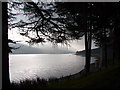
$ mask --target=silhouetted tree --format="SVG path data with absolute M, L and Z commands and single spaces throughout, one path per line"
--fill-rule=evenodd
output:
M 89 72 L 90 68 L 91 49 L 91 46 L 92 32 L 94 28 L 93 25 L 95 20 L 93 19 L 97 17 L 95 17 L 92 9 L 94 9 L 95 8 L 93 3 L 41 3 L 28 2 L 26 3 L 22 3 L 25 5 L 19 9 L 24 11 L 23 15 L 26 15 L 28 18 L 27 22 L 25 21 L 20 21 L 11 25 L 13 29 L 13 27 L 18 27 L 22 29 L 23 32 L 19 34 L 29 37 L 31 40 L 30 39 L 29 43 L 34 43 L 45 42 L 45 40 L 48 40 L 55 43 L 68 43 L 65 41 L 72 40 L 73 40 L 81 38 L 81 36 L 85 35 L 85 40 L 86 58 L 86 72 Z M 29 36 L 28 32 L 36 32 L 36 37 L 32 38 Z M 47 38 L 44 38 L 45 37 Z
M 116 56 L 114 57 L 118 57 L 114 59 L 117 59 L 119 60 L 120 58 L 120 42 L 119 44 L 120 40 L 120 34 L 119 36 L 120 30 L 119 32 L 120 26 L 120 3 L 116 3 L 115 5 L 114 3 L 114 8 L 113 21 L 113 30 L 114 28 L 113 33 L 113 45 L 114 53 Z
M 9 43 L 17 43 L 9 39 L 8 38 L 8 22 L 10 22 L 14 20 L 16 18 L 13 16 L 17 14 L 10 13 L 11 9 L 9 8 L 8 10 L 8 3 L 6 2 L 2 2 L 2 41 L 3 39 L 2 44 L 3 48 L 2 49 L 2 89 L 4 90 L 9 89 L 10 82 L 9 67 L 9 52 L 12 52 L 11 49 L 16 49 L 20 47 L 14 48 L 16 47 L 11 47 L 10 48 Z M 9 11 L 9 15 L 8 13 Z
M 6 89 L 5 90 L 9 88 L 10 83 L 9 74 L 9 62 L 8 47 L 8 16 L 7 12 L 8 14 L 7 7 L 7 2 L 2 2 L 2 41 L 3 39 L 2 44 L 3 48 L 2 49 L 2 54 L 3 52 L 2 57 L 2 89 Z
M 103 56 L 104 54 L 103 58 L 104 57 L 102 61 L 103 66 L 106 66 L 107 68 L 108 61 L 107 57 L 108 53 L 107 52 L 108 50 L 107 49 L 109 45 L 109 49 L 111 45 L 113 48 L 113 62 L 114 64 L 115 49 L 114 51 L 115 47 L 115 43 L 116 39 L 118 42 L 120 40 L 117 40 L 117 38 L 115 39 L 116 34 L 115 36 L 114 33 L 115 31 L 116 33 L 117 29 L 114 29 L 118 27 L 114 24 L 116 23 L 117 25 L 119 24 L 117 21 L 117 24 L 115 20 L 119 20 L 119 16 L 118 18 L 120 12 L 119 12 L 118 8 L 119 10 L 119 3 L 99 3 L 96 8 L 99 9 L 96 11 L 100 11 L 102 8 L 102 13 L 100 12 L 96 12 L 99 16 L 99 18 L 97 22 L 97 26 L 95 31 L 93 37 L 94 38 L 96 42 L 95 42 L 98 46 L 103 48 Z
M 85 48 L 86 54 L 85 52 L 86 56 L 86 62 L 85 69 L 86 67 L 86 72 L 89 72 L 90 68 L 91 51 L 91 47 L 92 33 L 94 29 L 94 26 L 97 16 L 95 16 L 94 12 L 93 12 L 95 8 L 94 3 L 80 3 L 76 2 L 78 3 L 58 3 L 56 4 L 60 7 L 57 8 L 60 8 L 59 11 L 60 12 L 64 14 L 68 14 L 63 12 L 66 11 L 67 11 L 71 14 L 72 14 L 73 17 L 72 17 L 76 23 L 77 25 L 77 29 L 75 28 L 73 29 L 79 33 L 81 33 L 85 35 Z M 81 38 L 77 35 L 74 37 L 77 37 L 77 39 Z M 64 11 L 61 11 L 61 9 L 62 7 Z
M 89 72 L 90 68 L 91 48 L 91 41 L 93 37 L 96 41 L 96 44 L 100 46 L 100 47 L 104 47 L 104 52 L 105 58 L 104 63 L 107 68 L 107 45 L 109 41 L 110 34 L 112 29 L 111 28 L 111 23 L 114 19 L 115 18 L 116 19 L 111 12 L 115 10 L 116 6 L 112 5 L 112 3 L 72 3 L 61 3 L 63 2 L 57 3 L 50 3 L 36 2 L 38 3 L 32 2 L 26 2 L 21 4 L 23 5 L 17 9 L 20 9 L 23 13 L 23 15 L 25 15 L 27 19 L 26 21 L 24 20 L 22 20 L 16 23 L 11 24 L 9 25 L 13 28 L 17 27 L 21 29 L 20 34 L 27 37 L 31 39 L 30 41 L 27 41 L 32 44 L 37 43 L 43 42 L 50 41 L 54 43 L 63 43 L 67 44 L 67 41 L 71 40 L 80 39 L 84 34 L 85 36 L 85 40 L 86 60 L 86 72 Z M 35 35 L 30 36 L 31 31 L 33 33 L 35 33 Z M 110 10 L 111 6 L 112 8 L 110 12 Z M 116 22 L 117 28 L 118 26 Z M 118 45 L 118 44 L 119 43 L 115 44 Z M 114 6 L 114 10 L 113 8 Z
M 75 27 L 74 30 L 76 30 L 80 33 L 80 32 L 84 32 L 85 37 L 85 41 L 86 59 L 86 70 L 90 71 L 89 70 L 90 64 L 91 44 L 91 39 L 92 37 L 95 41 L 95 44 L 102 48 L 103 48 L 103 58 L 102 62 L 103 66 L 107 67 L 108 63 L 107 54 L 108 56 L 107 50 L 108 52 L 108 44 L 109 46 L 113 45 L 113 47 L 118 47 L 119 46 L 118 41 L 119 41 L 118 30 L 117 30 L 119 27 L 119 3 L 80 3 L 76 2 L 78 3 L 57 3 L 59 7 L 58 11 L 64 14 L 68 14 L 64 12 L 68 11 L 70 15 L 71 14 L 72 14 L 75 22 L 78 24 L 77 29 Z M 113 33 L 117 32 L 115 36 L 114 34 L 114 39 L 111 38 L 111 36 Z M 114 49 L 116 48 L 113 48 L 113 59 L 115 54 Z M 62 10 L 61 12 L 61 8 L 65 8 Z M 116 25 L 113 24 L 115 23 Z M 118 49 L 117 51 L 119 52 Z M 114 44 L 115 43 L 117 44 Z
M 37 43 L 46 42 L 47 40 L 53 42 L 54 44 L 57 43 L 63 43 L 68 44 L 68 42 L 67 41 L 75 39 L 73 37 L 77 35 L 78 37 L 78 33 L 73 30 L 72 28 L 76 26 L 76 24 L 73 20 L 72 16 L 69 15 L 69 18 L 66 14 L 65 16 L 61 15 L 61 16 L 56 13 L 56 9 L 52 6 L 54 6 L 54 3 L 44 3 L 40 2 L 36 3 L 32 2 L 25 2 L 21 3 L 10 3 L 10 7 L 15 9 L 19 9 L 21 11 L 20 14 L 22 13 L 23 16 L 26 16 L 27 19 L 25 20 L 21 20 L 17 22 L 14 19 L 16 18 L 13 16 L 19 15 L 19 13 L 15 14 L 14 15 L 12 11 L 8 13 L 10 19 L 9 20 L 9 29 L 18 27 L 20 30 L 20 34 L 29 38 L 30 38 L 30 41 L 26 41 L 31 44 Z M 9 47 L 9 51 L 14 48 Z M 13 43 L 13 41 L 12 40 L 8 40 L 8 41 Z M 30 35 L 31 32 L 35 34 Z M 72 29 L 69 31 L 66 29 Z M 79 37 L 81 35 L 83 34 L 79 34 Z M 5 66 L 8 67 L 10 66 Z M 9 75 L 8 73 L 7 75 Z
M 17 27 L 21 29 L 20 34 L 27 37 L 31 39 L 31 40 L 27 42 L 32 44 L 43 42 L 50 41 L 54 43 L 54 44 L 57 43 L 63 43 L 67 44 L 67 40 L 68 41 L 73 39 L 71 38 L 73 35 L 71 35 L 71 34 L 74 34 L 66 30 L 67 29 L 72 26 L 75 26 L 75 24 L 72 19 L 72 18 L 65 16 L 61 16 L 56 13 L 56 9 L 52 6 L 54 6 L 54 3 L 49 3 L 37 2 L 39 3 L 31 2 L 26 2 L 21 4 L 24 6 L 17 8 L 22 11 L 23 11 L 23 15 L 26 16 L 27 20 L 26 21 L 20 20 L 20 21 L 16 23 L 10 24 L 10 27 L 15 28 Z M 35 35 L 30 36 L 30 33 L 34 33 Z M 71 36 L 69 38 L 70 34 Z

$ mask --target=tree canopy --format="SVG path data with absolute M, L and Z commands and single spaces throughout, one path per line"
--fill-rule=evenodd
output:
M 86 60 L 86 64 L 88 67 L 87 66 L 88 70 L 90 66 L 91 48 L 91 42 L 93 38 L 95 40 L 95 44 L 100 47 L 104 47 L 105 49 L 105 53 L 107 50 L 107 46 L 109 42 L 110 44 L 110 39 L 114 41 L 115 39 L 116 38 L 112 39 L 113 35 L 115 38 L 115 33 L 118 32 L 119 25 L 119 21 L 120 11 L 118 10 L 120 7 L 119 3 L 88 3 L 81 3 L 71 2 L 73 3 L 67 2 L 50 2 L 46 3 L 40 2 L 25 2 L 21 3 L 13 3 L 10 5 L 17 9 L 21 11 L 20 13 L 17 14 L 21 14 L 21 12 L 23 16 L 25 16 L 26 20 L 21 20 L 18 22 L 10 23 L 10 27 L 14 28 L 18 27 L 20 30 L 20 34 L 29 38 L 30 38 L 30 41 L 27 42 L 32 44 L 49 41 L 54 43 L 63 43 L 67 44 L 69 40 L 71 40 L 80 39 L 84 34 L 85 36 L 85 40 Z M 12 14 L 13 17 L 16 14 Z M 32 35 L 29 34 L 33 33 L 32 34 Z
M 18 8 L 18 9 L 22 11 L 22 15 L 24 15 L 26 19 L 26 22 L 25 20 L 21 20 L 18 22 L 14 23 L 10 23 L 10 27 L 13 28 L 14 28 L 18 27 L 20 30 L 20 34 L 27 37 L 31 39 L 31 40 L 28 42 L 32 44 L 42 42 L 50 41 L 54 43 L 63 43 L 67 44 L 67 41 L 72 40 L 76 38 L 77 38 L 76 35 L 78 36 L 78 32 L 76 32 L 74 28 L 75 28 L 76 24 L 74 21 L 73 16 L 68 13 L 70 12 L 63 12 L 67 14 L 65 14 L 58 12 L 58 10 L 56 8 L 56 4 L 52 2 L 51 3 L 47 3 L 39 2 L 38 3 L 32 2 L 24 2 L 26 3 L 21 3 L 22 6 Z M 33 33 L 35 33 L 35 35 L 30 36 L 31 31 Z M 79 36 L 82 36 L 82 34 L 79 34 Z M 11 4 L 14 5 L 14 3 Z

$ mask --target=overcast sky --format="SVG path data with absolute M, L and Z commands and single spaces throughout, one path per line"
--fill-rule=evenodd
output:
M 60 45 L 59 43 L 58 47 L 55 47 L 55 45 L 54 47 L 52 43 L 48 42 L 43 45 L 39 44 L 40 45 L 34 45 L 31 47 L 39 48 L 37 49 L 42 49 L 42 50 L 47 48 L 51 50 L 53 49 L 53 46 L 54 48 L 54 50 L 58 48 L 61 49 L 65 48 L 63 49 L 71 51 L 73 52 L 80 51 L 85 49 L 84 44 L 84 36 L 81 40 L 75 41 L 71 41 L 70 46 Z M 22 36 L 19 34 L 19 30 L 15 28 L 16 29 L 8 30 L 8 38 L 13 40 L 16 41 L 21 41 L 20 44 L 23 44 L 29 46 L 29 44 L 24 41 L 28 40 L 30 39 L 24 36 Z M 22 16 L 18 16 L 17 19 L 17 21 L 22 20 L 20 19 L 25 20 L 26 20 L 26 18 Z M 92 48 L 96 48 L 94 45 L 94 43 L 92 43 Z M 13 10 L 14 13 L 20 12 L 18 11 Z
M 60 49 L 63 50 L 63 49 L 66 50 L 73 52 L 80 51 L 85 49 L 84 44 L 84 36 L 81 40 L 75 41 L 71 41 L 70 46 L 66 46 L 61 44 L 57 45 L 59 46 L 53 46 L 53 44 L 49 42 L 47 42 L 42 45 L 43 44 L 35 45 L 31 46 L 38 49 L 46 50 L 47 47 L 47 51 L 49 48 L 49 52 L 51 50 L 52 52 L 53 48 L 54 47 L 54 52 L 56 49 L 58 53 L 58 47 L 60 51 Z M 26 46 L 29 46 L 29 44 L 24 41 L 29 40 L 29 38 L 22 36 L 19 34 L 19 30 L 15 29 L 11 30 L 8 30 L 8 38 L 11 39 L 15 41 L 22 41 L 18 43 L 22 44 Z M 96 48 L 93 43 L 92 44 L 92 48 Z

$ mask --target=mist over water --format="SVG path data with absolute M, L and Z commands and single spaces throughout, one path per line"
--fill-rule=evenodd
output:
M 19 82 L 20 80 L 31 79 L 29 80 L 34 79 L 37 77 L 41 78 L 42 79 L 47 79 L 52 77 L 59 78 L 63 76 L 65 76 L 77 73 L 83 69 L 84 69 L 85 61 L 85 57 L 80 56 L 72 54 L 12 54 L 14 55 L 9 55 L 10 60 L 9 64 L 10 70 L 10 78 L 11 82 Z M 91 62 L 92 64 L 95 60 L 95 59 L 93 56 Z

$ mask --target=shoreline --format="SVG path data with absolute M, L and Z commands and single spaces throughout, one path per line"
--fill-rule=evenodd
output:
M 26 83 L 24 82 L 28 81 L 32 82 L 33 81 L 33 82 L 38 80 L 36 79 L 41 80 L 42 80 L 46 82 L 46 84 L 52 83 L 53 82 L 57 82 L 65 80 L 68 80 L 74 78 L 78 78 L 84 76 L 85 76 L 85 67 L 84 69 L 80 71 L 77 73 L 66 76 L 61 77 L 57 78 L 53 77 L 54 78 L 48 78 L 47 80 L 45 79 L 39 78 L 39 77 L 33 80 L 29 80 L 28 79 L 20 81 L 19 83 L 13 82 L 10 83 L 13 84 L 18 84 L 18 85 L 23 82 Z M 90 66 L 90 72 L 94 71 L 96 68 L 95 67 L 95 63 L 91 63 Z M 38 81 L 38 83 L 39 83 L 39 82 Z
M 55 77 L 51 78 L 47 79 L 49 80 L 38 78 L 31 80 L 26 79 L 28 80 L 19 81 L 21 82 L 19 83 L 11 82 L 10 84 L 10 88 L 13 89 L 20 89 L 18 88 L 23 89 L 25 88 L 26 90 L 26 86 L 27 88 L 29 84 L 29 88 L 38 88 L 36 87 L 41 88 L 45 88 L 50 87 L 48 86 L 56 83 L 64 82 L 65 80 L 65 82 L 68 81 L 68 83 L 70 79 L 71 80 L 83 77 L 84 78 L 86 76 L 85 69 L 81 70 L 80 72 L 70 75 L 58 78 L 53 78 Z M 90 67 L 90 73 L 94 71 L 96 68 L 95 67 L 95 63 L 91 63 L 90 65 L 91 69 Z
M 68 79 L 77 78 L 84 76 L 85 76 L 85 68 L 79 72 L 68 76 L 57 78 L 59 80 L 64 80 Z M 95 67 L 95 63 L 91 63 L 90 66 L 90 72 L 94 71 L 96 68 Z

